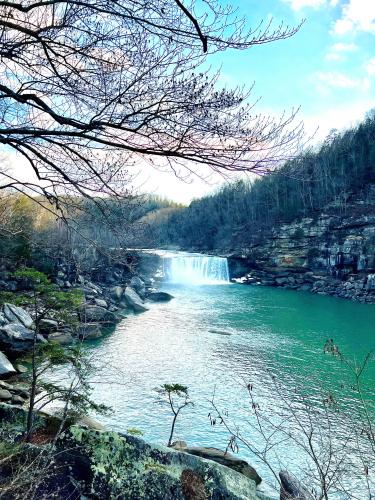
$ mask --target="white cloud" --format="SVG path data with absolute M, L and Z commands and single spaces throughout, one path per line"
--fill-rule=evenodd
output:
M 319 8 L 325 6 L 335 7 L 341 1 L 339 0 L 283 0 L 284 2 L 289 4 L 292 9 L 297 11 L 307 7 L 318 9 Z
M 325 110 L 321 110 L 313 115 L 309 115 L 304 117 L 305 128 L 308 133 L 314 133 L 317 128 L 319 128 L 314 137 L 313 142 L 319 142 L 325 138 L 332 129 L 344 130 L 355 125 L 364 119 L 366 112 L 375 107 L 375 100 L 361 100 L 349 104 L 345 103 L 340 106 Z
M 328 2 L 325 0 L 284 0 L 284 2 L 288 3 L 294 11 L 295 10 L 300 10 L 305 7 L 318 8 L 326 4 Z
M 326 60 L 331 61 L 342 61 L 346 59 L 346 53 L 355 51 L 359 48 L 356 44 L 352 43 L 335 43 L 330 47 L 328 52 L 325 57 Z
M 375 34 L 375 0 L 350 0 L 345 4 L 343 5 L 341 18 L 336 21 L 333 28 L 333 34 L 342 35 L 352 32 L 361 31 Z
M 367 61 L 366 68 L 367 74 L 370 76 L 375 76 L 375 58 L 372 58 Z
M 332 52 L 328 52 L 325 57 L 326 60 L 329 61 L 343 61 L 346 59 L 345 56 L 339 53 Z
M 324 94 L 327 94 L 327 89 L 332 88 L 349 89 L 353 89 L 357 88 L 363 90 L 368 90 L 371 86 L 370 82 L 368 78 L 353 78 L 343 73 L 337 72 L 319 72 L 314 75 L 317 90 Z
M 332 46 L 331 50 L 332 50 L 336 52 L 352 52 L 358 49 L 358 47 L 356 44 L 352 43 L 336 43 Z

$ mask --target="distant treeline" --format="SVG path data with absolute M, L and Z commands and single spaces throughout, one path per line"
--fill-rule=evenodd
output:
M 49 269 L 45 267 L 49 257 L 54 260 L 75 250 L 93 247 L 103 250 L 114 247 L 130 247 L 136 245 L 139 240 L 145 239 L 149 229 L 141 220 L 148 214 L 165 209 L 176 209 L 179 205 L 163 198 L 152 195 L 129 195 L 123 198 L 99 198 L 59 197 L 57 203 L 42 197 L 33 197 L 10 190 L 2 190 L 0 194 L 0 264 L 12 263 L 16 267 L 23 264 L 35 266 L 48 273 Z
M 216 193 L 194 201 L 187 207 L 153 195 L 129 195 L 122 198 L 99 198 L 95 199 L 59 197 L 57 201 L 59 217 L 51 200 L 26 195 L 7 190 L 0 191 L 0 261 L 10 260 L 16 263 L 31 263 L 35 268 L 35 259 L 39 258 L 44 261 L 46 253 L 53 257 L 78 248 L 95 246 L 99 248 L 128 247 L 176 247 L 206 251 L 236 249 L 266 237 L 273 227 L 306 216 L 315 217 L 322 211 L 339 214 L 344 214 L 354 210 L 368 213 L 375 210 L 375 114 L 371 113 L 365 121 L 355 128 L 344 132 L 332 131 L 320 147 L 306 151 L 298 157 L 286 163 L 277 170 L 252 182 L 241 180 L 224 186 Z
M 150 225 L 149 240 L 151 245 L 162 246 L 176 245 L 185 248 L 193 248 L 198 250 L 229 249 L 251 241 L 255 236 L 265 234 L 268 229 L 304 216 L 316 217 L 323 209 L 340 215 L 355 208 L 364 211 L 374 209 L 375 155 L 375 114 L 371 112 L 364 122 L 355 128 L 342 132 L 332 131 L 320 147 L 306 151 L 298 157 L 286 163 L 276 171 L 257 179 L 253 182 L 241 181 L 226 185 L 216 193 L 192 202 L 189 207 L 165 211 L 153 212 L 149 219 Z

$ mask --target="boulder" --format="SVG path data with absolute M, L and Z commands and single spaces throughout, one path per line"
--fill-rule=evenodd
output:
M 34 331 L 33 331 L 18 323 L 10 323 L 10 324 L 0 327 L 0 345 L 6 350 L 14 353 L 18 353 L 27 351 L 31 349 L 33 344 L 34 338 Z M 45 342 L 45 339 L 40 335 L 37 336 L 37 341 Z
M 255 482 L 237 472 L 212 461 L 157 445 L 149 444 L 137 437 L 88 428 L 92 425 L 86 421 L 84 426 L 72 426 L 61 435 L 56 444 L 56 451 L 53 455 L 53 474 L 46 474 L 35 497 L 40 498 L 55 498 L 57 492 L 63 491 L 63 498 L 109 498 L 167 500 L 206 500 L 211 499 L 234 500 L 258 500 Z M 18 425 L 23 423 L 28 411 L 19 404 L 13 405 L 0 401 L 0 421 Z M 34 418 L 35 428 L 50 428 L 51 422 L 55 428 L 59 421 L 57 417 L 44 412 L 37 412 Z M 65 488 L 66 484 L 72 486 L 71 490 Z
M 216 462 L 240 473 L 247 477 L 253 481 L 258 485 L 262 480 L 254 468 L 250 465 L 244 460 L 238 458 L 228 452 L 225 452 L 216 448 L 208 447 L 186 447 L 181 449 L 181 451 L 203 458 Z
M 275 281 L 278 286 L 282 286 L 288 284 L 288 278 L 284 277 L 286 278 L 280 277 L 282 278 L 276 278 Z
M 85 286 L 89 289 L 90 289 L 96 294 L 102 295 L 102 289 L 100 287 L 89 281 L 86 281 Z
M 131 279 L 130 284 L 131 288 L 132 288 L 141 296 L 143 296 L 145 292 L 145 284 L 144 282 L 141 278 L 137 276 L 133 276 Z
M 172 443 L 171 448 L 175 449 L 176 450 L 184 450 L 188 446 L 186 442 L 182 440 L 179 440 Z
M 48 340 L 51 341 L 55 342 L 61 345 L 68 345 L 74 342 L 74 340 L 71 334 L 67 332 L 61 332 L 57 331 L 49 335 Z
M 375 290 L 375 274 L 370 274 L 367 276 L 366 289 L 366 290 L 371 291 Z
M 97 291 L 97 290 L 90 288 L 86 286 L 81 286 L 80 289 L 85 295 L 87 297 L 94 297 L 98 295 L 99 295 Z
M 84 323 L 78 327 L 77 331 L 77 335 L 80 339 L 84 340 L 88 340 L 100 338 L 102 336 L 101 325 L 98 323 L 88 323 L 84 324 Z
M 57 455 L 63 467 L 66 462 L 70 467 L 69 474 L 80 489 L 80 496 L 90 496 L 95 491 L 95 498 L 112 498 L 166 500 L 206 500 L 210 499 L 253 500 L 257 499 L 255 482 L 241 474 L 215 462 L 160 446 L 147 443 L 138 437 L 75 427 L 71 427 L 57 443 L 58 451 Z
M 105 426 L 101 424 L 101 423 L 90 417 L 86 415 L 82 415 L 84 416 L 80 416 L 77 422 L 75 422 L 76 424 L 87 428 L 96 430 L 103 431 L 105 430 Z
M 4 400 L 10 400 L 12 397 L 12 395 L 10 391 L 6 389 L 0 389 L 0 400 L 6 401 Z
M 12 398 L 12 404 L 18 405 L 22 405 L 26 402 L 25 401 L 22 397 L 18 395 L 14 395 Z
M 116 318 L 115 314 L 102 307 L 95 305 L 86 305 L 79 310 L 79 316 L 82 322 L 95 323 L 97 322 L 102 323 L 116 323 Z
M 6 318 L 4 314 L 0 312 L 0 326 L 3 326 L 9 323 L 9 322 Z
M 118 301 L 120 301 L 123 296 L 124 292 L 124 289 L 120 286 L 115 286 L 110 289 L 110 294 L 113 300 Z
M 280 471 L 279 475 L 281 483 L 280 496 L 280 500 L 314 500 L 314 497 L 296 478 L 286 471 Z
M 30 394 L 30 388 L 28 384 L 16 384 L 9 387 L 8 388 L 11 392 L 16 394 L 20 396 L 25 399 L 29 398 Z M 37 393 L 41 393 L 38 387 L 37 389 Z
M 305 283 L 301 285 L 298 289 L 298 290 L 305 291 L 310 291 L 312 287 L 313 286 L 309 283 Z
M 103 299 L 94 299 L 96 305 L 104 308 L 108 308 L 108 306 L 107 302 Z
M 3 308 L 3 313 L 6 319 L 10 322 L 16 322 L 21 324 L 27 328 L 31 328 L 33 325 L 33 320 L 28 312 L 22 308 L 8 303 L 4 303 Z
M 58 323 L 56 320 L 50 319 L 44 318 L 46 319 L 41 319 L 39 323 L 39 329 L 42 334 L 47 335 L 58 330 Z
M 143 301 L 141 298 L 134 289 L 128 286 L 125 289 L 124 295 L 126 300 L 127 304 L 132 307 L 135 311 L 140 312 L 147 311 L 148 307 L 144 305 Z
M 4 389 L 13 390 L 14 388 L 14 386 L 12 384 L 8 383 L 3 380 L 0 380 L 0 388 Z
M 19 363 L 15 364 L 15 366 L 16 371 L 20 374 L 23 374 L 28 372 L 28 368 L 25 366 Z
M 152 292 L 146 297 L 150 300 L 156 302 L 164 302 L 169 301 L 174 298 L 172 295 L 166 292 Z
M 0 353 L 0 375 L 10 375 L 16 373 L 16 370 L 6 356 L 1 352 Z

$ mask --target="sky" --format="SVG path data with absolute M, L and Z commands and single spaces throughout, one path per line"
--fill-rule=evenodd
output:
M 318 129 L 312 142 L 320 142 L 331 129 L 344 129 L 364 118 L 365 112 L 375 107 L 375 0 L 225 0 L 239 9 L 237 14 L 246 16 L 247 27 L 254 28 L 262 21 L 266 24 L 272 17 L 275 27 L 281 22 L 294 26 L 306 20 L 297 34 L 289 39 L 253 47 L 244 51 L 224 51 L 209 57 L 208 61 L 213 69 L 221 67 L 220 84 L 229 87 L 240 85 L 249 87 L 255 82 L 250 101 L 260 99 L 254 110 L 257 114 L 262 113 L 278 116 L 284 111 L 288 112 L 300 106 L 298 120 L 304 120 L 306 130 L 311 133 Z M 183 203 L 217 189 L 224 180 L 216 177 L 209 184 L 193 178 L 184 183 L 171 174 L 153 171 L 148 168 L 136 178 L 136 186 L 141 190 L 167 197 Z M 197 4 L 204 0 L 196 0 Z
M 362 120 L 366 112 L 375 107 L 375 0 L 230 0 L 232 5 L 238 7 L 238 13 L 246 16 L 248 27 L 256 27 L 263 18 L 265 24 L 272 18 L 275 26 L 282 22 L 296 27 L 305 18 L 304 24 L 296 35 L 286 40 L 253 47 L 245 51 L 229 51 L 214 55 L 209 62 L 215 67 L 221 67 L 221 82 L 229 87 L 239 85 L 251 86 L 255 82 L 252 99 L 261 99 L 256 107 L 256 112 L 274 115 L 300 107 L 299 118 L 304 121 L 306 130 L 310 133 L 316 132 L 313 142 L 319 142 L 334 128 L 341 130 Z M 217 184 L 206 184 L 194 179 L 188 184 L 182 184 L 168 174 L 149 175 L 145 184 L 150 190 L 183 202 L 217 189 Z

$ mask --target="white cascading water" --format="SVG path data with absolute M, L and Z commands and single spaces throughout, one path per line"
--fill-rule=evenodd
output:
M 171 283 L 189 285 L 222 284 L 229 283 L 229 276 L 228 263 L 226 258 L 212 256 L 192 254 L 189 255 L 183 254 L 164 257 L 163 261 L 164 265 L 164 275 L 166 280 Z

